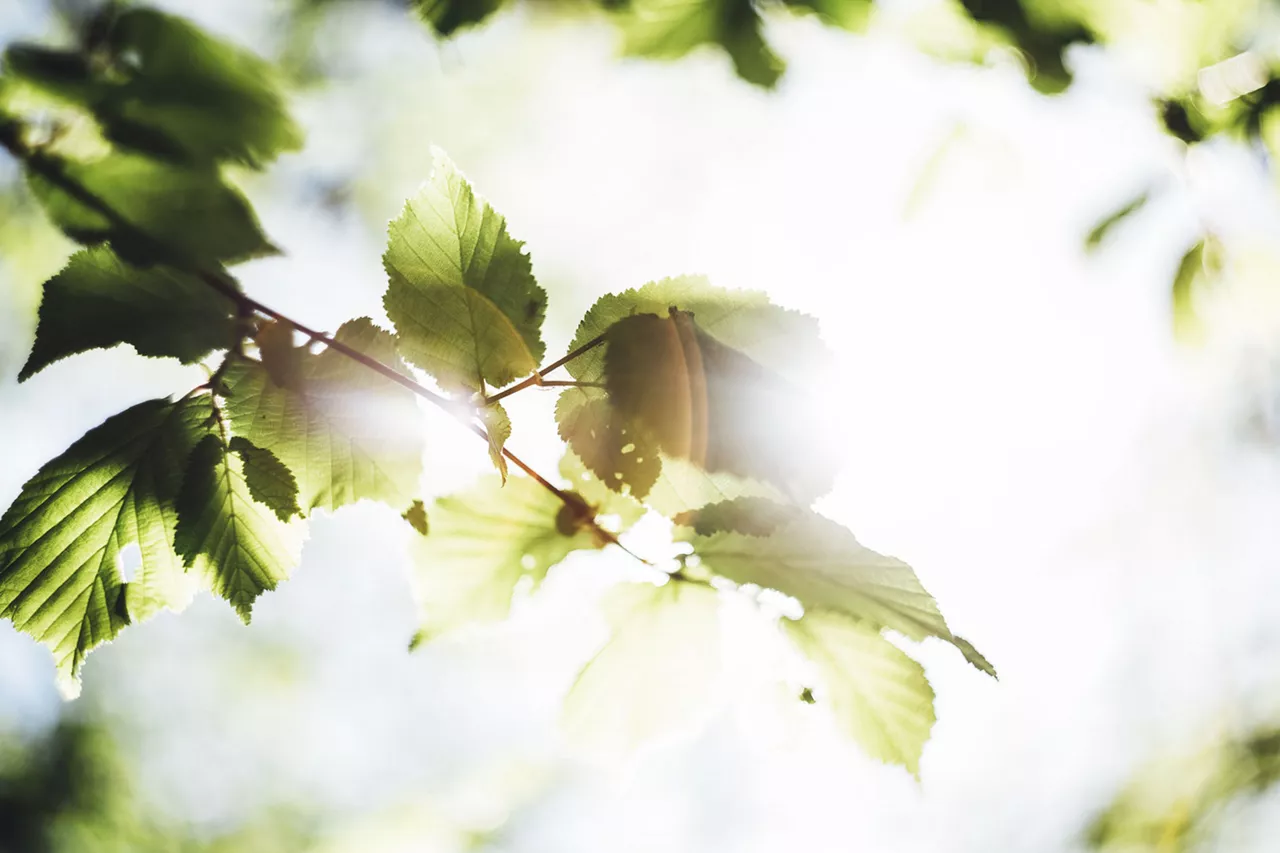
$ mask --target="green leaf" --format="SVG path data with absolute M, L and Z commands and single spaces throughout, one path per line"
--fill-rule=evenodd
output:
M 79 54 L 16 45 L 5 52 L 6 68 L 16 76 L 93 113 L 111 142 L 154 156 L 203 167 L 229 161 L 260 168 L 282 152 L 301 148 L 302 132 L 287 114 L 273 67 L 251 53 L 214 38 L 185 20 L 144 7 L 120 11 L 108 10 L 96 24 L 100 34 L 90 60 Z
M 490 458 L 500 474 L 504 483 L 507 479 L 508 469 L 507 461 L 503 454 L 503 449 L 512 432 L 512 424 L 504 407 L 499 403 L 491 403 L 479 409 L 479 417 L 488 435 L 489 450 Z
M 115 637 L 126 624 L 148 617 L 164 607 L 182 608 L 195 591 L 171 545 L 177 522 L 174 500 L 179 488 L 183 466 L 212 412 L 207 396 L 176 401 L 153 400 L 136 405 L 90 431 L 26 483 L 17 499 L 0 520 L 0 614 L 52 650 L 61 680 L 67 691 L 76 692 L 80 667 L 90 649 Z M 141 564 L 132 583 L 125 584 L 120 567 L 122 550 L 135 544 L 141 552 Z
M 872 758 L 901 765 L 918 778 L 919 762 L 935 720 L 934 693 L 920 665 L 880 635 L 879 629 L 840 614 L 813 610 L 797 621 L 783 620 L 785 632 L 816 666 L 824 690 L 815 697 L 816 704 L 829 706 L 844 729 Z
M 656 736 L 686 726 L 710 708 L 714 686 L 721 669 L 721 650 L 717 592 L 707 586 L 672 581 L 658 588 L 649 584 L 623 584 L 610 591 L 603 604 L 612 627 L 612 637 L 582 670 L 564 700 L 562 726 L 575 739 L 594 747 L 628 749 Z
M 616 491 L 628 493 L 637 499 L 643 499 L 655 484 L 662 469 L 659 447 L 648 432 L 630 423 L 614 411 L 603 390 L 595 388 L 568 388 L 558 398 L 556 412 L 559 434 L 589 470 Z
M 316 355 L 299 348 L 301 385 L 284 389 L 273 382 L 262 362 L 243 360 L 233 362 L 224 376 L 228 392 L 226 407 L 234 433 L 272 451 L 298 480 L 299 502 L 304 509 L 323 508 L 333 510 L 362 499 L 379 500 L 399 509 L 408 505 L 417 493 L 424 444 L 420 412 L 409 391 L 330 348 Z M 344 324 L 334 338 L 400 372 L 407 371 L 396 355 L 393 337 L 364 317 Z
M 173 546 L 189 569 L 193 569 L 249 623 L 253 603 L 262 592 L 272 590 L 289 575 L 300 554 L 302 540 L 301 525 L 288 526 L 280 522 L 267 507 L 253 498 L 241 461 L 231 453 L 217 434 L 209 431 L 191 452 L 176 501 L 178 519 Z
M 569 483 L 571 488 L 596 510 L 597 516 L 616 516 L 622 528 L 628 527 L 638 521 L 645 513 L 645 507 L 638 501 L 628 496 L 621 495 L 604 484 L 596 474 L 589 470 L 578 456 L 570 450 L 562 458 L 559 468 L 560 475 Z
M 446 37 L 453 35 L 456 31 L 470 27 L 480 23 L 506 5 L 506 0 L 411 0 L 411 4 L 418 15 L 440 35 Z
M 417 498 L 402 515 L 402 516 L 416 532 L 423 536 L 427 536 L 429 532 L 429 525 L 428 518 L 423 501 Z
M 1146 205 L 1150 198 L 1150 191 L 1145 191 L 1098 222 L 1086 237 L 1085 244 L 1086 251 L 1092 252 L 1097 250 L 1107 238 L 1113 230 Z
M 788 7 L 797 11 L 808 11 L 818 16 L 824 23 L 841 27 L 854 32 L 863 32 L 873 10 L 872 0 L 781 0 Z
M 1192 246 L 1183 257 L 1175 274 L 1172 286 L 1172 304 L 1174 332 L 1177 337 L 1185 341 L 1195 341 L 1202 332 L 1201 323 L 1196 311 L 1196 295 L 1215 282 L 1222 270 L 1223 263 L 1221 243 L 1210 235 Z
M 414 585 L 423 616 L 423 637 L 434 637 L 468 624 L 499 621 L 507 617 L 517 585 L 523 582 L 535 588 L 551 568 L 575 550 L 598 549 L 605 544 L 589 526 L 575 526 L 564 532 L 557 528 L 564 502 L 532 480 L 522 476 L 513 476 L 504 484 L 498 475 L 487 476 L 467 491 L 437 500 L 431 510 L 431 534 L 411 544 Z
M 760 537 L 769 536 L 782 527 L 803 517 L 804 513 L 801 509 L 761 497 L 748 496 L 703 506 L 699 509 L 679 513 L 672 520 L 678 525 L 693 528 L 698 535 L 709 536 L 722 531 Z
M 617 321 L 607 333 L 605 379 L 613 409 L 654 437 L 665 454 L 687 459 L 709 472 L 724 472 L 772 483 L 805 502 L 829 490 L 834 480 L 833 452 L 813 427 L 821 421 L 800 389 L 739 351 L 725 345 L 699 328 L 692 314 L 673 309 L 667 318 L 642 313 Z
M 101 247 L 75 253 L 62 271 L 45 283 L 34 347 L 18 378 L 23 381 L 52 363 L 70 355 L 127 342 L 141 355 L 174 357 L 185 363 L 197 362 L 214 350 L 229 348 L 236 340 L 237 329 L 232 302 L 192 275 L 161 266 L 142 270 L 125 263 L 109 249 Z
M 282 388 L 295 389 L 300 388 L 303 383 L 302 368 L 305 350 L 294 347 L 293 327 L 283 322 L 271 320 L 265 322 L 254 337 L 254 341 L 258 348 L 260 360 L 263 367 L 274 384 Z
M 241 436 L 231 438 L 228 448 L 240 456 L 245 482 L 253 499 L 271 509 L 282 522 L 287 522 L 292 518 L 302 514 L 297 502 L 298 485 L 291 471 L 270 451 L 259 447 Z
M 34 154 L 28 160 L 28 184 L 53 222 L 74 240 L 91 246 L 108 240 L 118 255 L 136 264 L 169 263 L 176 266 L 211 267 L 274 252 L 274 248 L 266 241 L 246 200 L 223 181 L 216 171 L 191 169 L 133 154 L 110 153 L 93 160 L 70 160 Z
M 992 666 L 967 643 L 953 637 L 935 601 L 906 563 L 863 547 L 845 527 L 808 510 L 800 512 L 797 518 L 765 538 L 727 531 L 694 539 L 694 552 L 711 571 L 738 584 L 751 584 L 779 591 L 799 600 L 806 610 L 828 610 L 842 613 L 868 625 L 895 630 L 916 641 L 933 635 L 956 645 L 974 666 L 994 676 Z
M 679 59 L 702 45 L 716 45 L 728 54 L 738 75 L 744 80 L 765 88 L 773 88 L 785 69 L 785 63 L 770 50 L 761 33 L 762 22 L 753 2 L 749 0 L 631 0 L 617 19 L 624 33 L 624 50 L 627 54 L 660 59 Z
M 801 379 L 830 359 L 815 319 L 771 304 L 766 294 L 752 291 L 732 291 L 711 286 L 702 276 L 685 276 L 648 283 L 643 287 L 601 297 L 583 317 L 570 348 L 572 352 L 605 335 L 616 322 L 635 315 L 667 316 L 671 307 L 696 315 L 699 327 L 719 342 L 742 351 L 746 356 L 776 368 L 790 379 Z M 561 394 L 556 410 L 561 435 L 602 481 L 619 491 L 628 491 L 669 516 L 707 503 L 752 494 L 781 496 L 771 487 L 726 473 L 706 473 L 682 461 L 655 456 L 656 441 L 643 426 L 616 415 L 601 389 L 571 387 Z M 566 364 L 567 369 L 578 381 L 599 383 L 604 381 L 607 346 L 598 346 Z M 636 447 L 625 454 L 621 451 L 631 445 Z
M 389 243 L 383 260 L 390 280 L 383 304 L 397 331 L 402 355 L 451 390 L 483 391 L 485 382 L 498 388 L 535 370 L 545 348 L 539 333 L 546 310 L 546 294 L 532 276 L 529 258 L 522 251 L 523 244 L 508 236 L 505 220 L 476 195 L 451 162 L 441 152 L 436 152 L 432 179 L 407 201 L 403 215 L 389 224 Z

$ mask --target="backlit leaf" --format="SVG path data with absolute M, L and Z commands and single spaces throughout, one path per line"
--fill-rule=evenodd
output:
M 698 509 L 680 513 L 673 520 L 677 525 L 692 527 L 699 536 L 710 536 L 720 532 L 731 532 L 754 536 L 769 536 L 785 525 L 802 517 L 805 513 L 798 508 L 761 497 L 744 497 L 707 505 Z
M 1096 251 L 1113 231 L 1145 206 L 1150 198 L 1150 191 L 1142 193 L 1098 222 L 1086 237 L 1085 244 L 1086 251 Z
M 437 500 L 430 511 L 430 534 L 411 543 L 414 588 L 422 610 L 423 638 L 430 638 L 468 624 L 499 621 L 507 617 L 517 585 L 523 581 L 536 589 L 551 568 L 575 550 L 598 549 L 605 544 L 590 527 L 578 527 L 562 532 L 556 523 L 565 504 L 553 494 L 525 476 L 511 476 L 504 485 L 499 476 L 487 476 L 469 490 Z
M 721 651 L 717 592 L 709 587 L 672 581 L 660 587 L 644 584 L 624 584 L 609 591 L 603 606 L 612 627 L 612 637 L 584 667 L 564 700 L 562 725 L 574 739 L 592 747 L 628 749 L 653 737 L 689 725 L 709 709 L 721 667 Z
M 969 644 L 954 638 L 932 596 L 924 589 L 912 568 L 897 558 L 884 556 L 861 545 L 848 529 L 816 513 L 804 510 L 797 518 L 764 538 L 729 531 L 694 539 L 694 551 L 709 570 L 739 584 L 751 584 L 779 591 L 797 599 L 808 610 L 829 610 L 849 616 L 869 626 L 890 628 L 916 641 L 932 636 L 954 643 L 974 666 L 994 676 L 992 666 Z
M 443 154 L 436 152 L 432 178 L 407 203 L 401 216 L 391 222 L 384 262 L 390 282 L 383 303 L 397 330 L 402 355 L 451 390 L 482 391 L 485 382 L 497 388 L 534 371 L 545 350 L 539 331 L 546 311 L 546 294 L 534 279 L 522 243 L 508 236 L 505 220 L 473 192 L 469 184 Z
M 64 689 L 76 693 L 79 669 L 90 649 L 113 638 L 127 624 L 166 607 L 184 607 L 195 590 L 171 544 L 178 519 L 174 504 L 187 458 L 213 411 L 206 396 L 177 401 L 153 400 L 132 407 L 93 429 L 29 480 L 0 521 L 0 613 L 52 650 Z M 139 546 L 141 561 L 133 582 L 125 584 L 120 565 L 122 550 L 131 545 Z
M 805 656 L 815 664 L 822 683 L 814 701 L 831 709 L 842 728 L 872 757 L 884 762 L 899 764 L 918 777 L 920 758 L 935 721 L 934 694 L 921 665 L 880 635 L 878 628 L 830 611 L 810 611 L 799 621 L 783 620 L 784 630 Z
M 774 87 L 785 68 L 785 63 L 770 50 L 761 33 L 762 22 L 753 0 L 630 0 L 617 18 L 624 35 L 624 49 L 627 54 L 662 59 L 677 59 L 704 45 L 714 45 L 724 50 L 732 61 L 737 74 L 747 81 L 766 88 Z
M 292 517 L 302 515 L 297 502 L 298 488 L 294 476 L 271 451 L 258 447 L 243 437 L 235 436 L 229 441 L 228 448 L 239 455 L 246 485 L 253 499 L 271 509 L 281 521 L 288 522 Z
M 459 30 L 478 24 L 500 9 L 506 4 L 506 0 L 410 0 L 416 13 L 439 34 L 447 37 Z
M 167 267 L 134 268 L 104 246 L 78 252 L 59 273 L 45 283 L 35 343 L 18 379 L 24 380 L 61 358 L 88 350 L 128 343 L 145 356 L 170 356 L 187 363 L 198 361 L 212 351 L 231 347 L 237 336 L 233 303 L 196 277 Z
M 272 589 L 289 576 L 300 555 L 302 540 L 301 525 L 284 525 L 271 510 L 253 498 L 240 457 L 230 452 L 216 432 L 209 432 L 200 440 L 189 457 L 176 501 L 178 519 L 173 546 L 188 567 L 202 577 L 216 593 L 228 601 L 247 624 L 254 602 L 261 593 Z
M 488 435 L 490 457 L 505 483 L 508 471 L 507 461 L 503 454 L 503 449 L 512 432 L 512 425 L 509 417 L 500 403 L 492 403 L 480 408 L 479 416 Z
M 415 399 L 407 390 L 332 349 L 313 354 L 299 350 L 301 385 L 286 389 L 275 384 L 260 361 L 234 361 L 224 376 L 228 391 L 226 406 L 233 432 L 272 452 L 297 478 L 300 504 L 305 509 L 323 508 L 333 510 L 362 499 L 380 500 L 401 511 L 417 495 L 423 448 L 423 427 Z M 398 370 L 406 370 L 396 355 L 392 336 L 363 317 L 344 324 L 335 335 L 336 339 Z

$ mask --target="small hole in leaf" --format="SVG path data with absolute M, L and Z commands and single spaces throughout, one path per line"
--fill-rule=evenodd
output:
M 117 558 L 117 565 L 123 580 L 127 583 L 133 581 L 137 571 L 141 567 L 142 557 L 140 547 L 135 543 L 131 543 L 122 548 Z
M 620 452 L 625 455 L 625 454 L 629 454 L 635 451 L 636 447 L 635 443 L 628 443 L 621 448 Z
M 524 554 L 520 560 L 522 568 L 527 571 L 532 571 L 537 566 L 537 559 L 531 554 Z

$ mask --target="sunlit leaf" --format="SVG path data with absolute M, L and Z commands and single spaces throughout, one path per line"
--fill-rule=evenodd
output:
M 252 498 L 272 510 L 281 521 L 288 522 L 292 517 L 302 515 L 297 502 L 298 489 L 296 480 L 292 474 L 271 451 L 258 447 L 243 437 L 235 436 L 229 441 L 228 448 L 240 456 L 245 482 Z
M 932 596 L 926 591 L 909 565 L 895 558 L 884 556 L 861 545 L 847 528 L 811 511 L 802 511 L 796 519 L 763 537 L 727 531 L 693 539 L 694 552 L 711 571 L 732 581 L 777 590 L 797 599 L 808 610 L 829 610 L 846 615 L 870 626 L 890 628 L 916 641 L 933 636 L 957 645 L 975 667 L 994 676 L 994 668 L 966 642 L 957 643 Z
M 1173 323 L 1175 334 L 1180 340 L 1193 341 L 1201 334 L 1201 322 L 1196 310 L 1197 296 L 1214 283 L 1222 268 L 1222 245 L 1213 237 L 1209 235 L 1188 250 L 1181 260 L 1172 284 L 1172 301 Z
M 508 235 L 505 220 L 474 194 L 469 184 L 443 154 L 436 152 L 432 177 L 407 203 L 401 216 L 391 222 L 384 262 L 390 281 L 383 303 L 397 330 L 402 355 L 450 389 L 483 390 L 484 382 L 497 388 L 534 371 L 545 350 L 539 331 L 546 311 L 546 293 L 536 283 L 521 243 Z
M 858 33 L 864 29 L 872 13 L 873 7 L 872 0 L 781 0 L 785 5 L 794 10 L 812 12 L 826 23 L 842 27 Z
M 691 527 L 699 536 L 710 536 L 720 532 L 731 532 L 754 536 L 769 536 L 784 526 L 803 517 L 805 512 L 795 507 L 760 497 L 744 497 L 707 505 L 697 509 L 680 513 L 672 519 L 677 525 Z
M 260 361 L 236 360 L 224 375 L 228 391 L 226 408 L 234 432 L 273 452 L 297 478 L 300 504 L 306 509 L 321 508 L 332 510 L 362 499 L 380 500 L 402 511 L 416 496 L 424 444 L 422 427 L 415 399 L 408 391 L 336 351 L 327 349 L 317 355 L 298 349 L 300 385 L 286 389 L 275 384 Z M 336 333 L 336 339 L 402 372 L 405 368 L 396 355 L 392 336 L 364 318 L 346 322 Z
M 512 425 L 509 417 L 504 407 L 499 403 L 491 403 L 481 408 L 479 416 L 488 435 L 490 457 L 505 483 L 508 471 L 507 461 L 503 454 L 503 449 L 512 432 Z
M 468 624 L 500 621 L 508 616 L 516 586 L 522 582 L 536 589 L 551 568 L 575 550 L 598 549 L 605 544 L 591 527 L 558 525 L 565 504 L 553 494 L 525 476 L 511 476 L 504 484 L 498 475 L 484 478 L 469 490 L 437 500 L 430 511 L 430 534 L 412 543 L 414 589 L 422 611 L 422 637 L 431 638 Z
M 153 400 L 134 406 L 93 429 L 29 480 L 0 522 L 0 613 L 52 650 L 61 681 L 73 693 L 81 666 L 90 649 L 113 638 L 126 625 L 164 608 L 185 606 L 194 589 L 171 545 L 178 518 L 174 505 L 186 460 L 212 413 L 207 396 L 177 401 Z M 133 583 L 125 584 L 121 571 L 122 551 L 129 545 L 139 546 L 141 562 Z
M 71 258 L 64 269 L 45 283 L 35 343 L 18 379 L 25 380 L 53 362 L 76 353 L 128 343 L 143 356 L 171 356 L 187 363 L 198 361 L 212 351 L 231 347 L 237 335 L 233 303 L 194 276 L 164 267 L 141 269 L 127 264 L 105 246 L 79 252 Z
M 911 774 L 919 776 L 919 761 L 935 720 L 934 694 L 921 665 L 884 638 L 878 628 L 837 613 L 819 610 L 809 611 L 799 621 L 783 620 L 784 630 L 807 658 L 815 664 L 822 684 L 814 702 L 830 707 L 841 727 L 873 758 L 905 767 Z
M 229 451 L 215 431 L 205 435 L 190 454 L 175 504 L 179 515 L 173 545 L 187 567 L 202 577 L 216 593 L 228 601 L 247 624 L 254 602 L 261 593 L 271 590 L 288 577 L 300 556 L 302 540 L 301 526 L 283 524 L 268 506 L 258 502 L 251 493 L 240 458 Z
M 708 710 L 721 665 L 720 636 L 717 593 L 709 587 L 672 581 L 659 588 L 646 584 L 625 584 L 610 591 L 603 604 L 612 628 L 612 637 L 581 671 L 564 701 L 563 726 L 574 739 L 594 747 L 634 747 L 656 735 L 680 730 Z
M 273 320 L 264 322 L 254 337 L 254 341 L 258 348 L 261 363 L 273 383 L 280 388 L 297 389 L 303 385 L 303 364 L 306 351 L 295 346 L 292 327 L 286 323 Z
M 662 468 L 659 447 L 650 434 L 630 423 L 612 408 L 602 388 L 567 388 L 557 400 L 556 415 L 560 436 L 578 456 L 586 467 L 614 490 L 643 499 L 657 480 Z

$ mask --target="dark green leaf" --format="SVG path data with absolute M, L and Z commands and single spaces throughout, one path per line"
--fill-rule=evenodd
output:
M 153 400 L 134 406 L 92 430 L 28 481 L 16 501 L 0 519 L 0 611 L 18 627 L 52 649 L 63 686 L 74 693 L 82 661 L 92 648 L 113 638 L 126 625 L 164 607 L 183 607 L 195 591 L 171 545 L 178 520 L 174 505 L 184 463 L 212 413 L 208 396 L 177 401 Z M 126 585 L 120 571 L 121 551 L 131 544 L 141 549 L 141 564 L 133 581 Z
M 794 385 L 737 350 L 723 344 L 699 328 L 692 314 L 673 309 L 667 318 L 643 313 L 616 322 L 607 333 L 605 380 L 613 410 L 654 437 L 664 453 L 686 459 L 709 472 L 724 472 L 772 483 L 805 502 L 830 489 L 834 478 L 833 452 L 815 432 L 814 425 L 820 423 L 809 400 Z
M 132 154 L 110 153 L 96 160 L 77 161 L 34 155 L 29 159 L 28 180 L 33 192 L 55 224 L 74 240 L 91 246 L 108 240 L 119 255 L 136 264 L 170 263 L 174 265 L 210 267 L 273 252 L 244 197 L 224 183 L 216 171 L 195 170 Z
M 545 350 L 539 331 L 546 311 L 546 293 L 536 284 L 522 243 L 508 236 L 505 220 L 474 194 L 470 186 L 448 159 L 437 151 L 432 179 L 408 202 L 402 215 L 391 223 L 384 262 L 390 281 L 383 303 L 397 330 L 403 357 L 429 373 L 450 390 L 482 391 L 485 383 L 498 388 L 535 370 Z
M 362 499 L 380 500 L 398 509 L 409 504 L 418 490 L 423 444 L 421 417 L 413 396 L 403 388 L 330 348 L 314 355 L 299 349 L 301 385 L 286 389 L 274 384 L 261 362 L 237 361 L 228 369 L 225 379 L 229 394 L 226 407 L 234 432 L 273 452 L 298 480 L 300 502 L 304 509 L 325 508 L 331 510 Z M 364 317 L 344 324 L 335 335 L 339 341 L 403 373 L 406 369 L 396 356 L 393 337 Z
M 187 363 L 198 361 L 212 351 L 231 347 L 238 335 L 232 302 L 195 276 L 164 267 L 141 269 L 127 264 L 105 246 L 76 253 L 62 271 L 45 283 L 35 343 L 18 379 L 25 380 L 53 362 L 76 353 L 128 343 L 144 356 L 170 356 Z
M 457 31 L 480 23 L 506 5 L 506 0 L 411 0 L 411 4 L 420 17 L 442 36 L 448 37 Z
M 255 336 L 254 341 L 258 348 L 261 362 L 272 382 L 281 388 L 295 389 L 300 388 L 303 382 L 303 360 L 305 350 L 294 347 L 293 328 L 287 323 L 271 320 L 264 323 Z
M 831 708 L 843 729 L 874 759 L 901 765 L 918 778 L 920 758 L 935 721 L 934 693 L 920 664 L 882 637 L 878 628 L 830 611 L 813 611 L 797 621 L 784 620 L 784 631 L 816 666 L 824 689 L 813 701 Z
M 679 59 L 702 45 L 715 45 L 727 52 L 740 78 L 766 88 L 773 88 L 785 68 L 785 63 L 770 50 L 761 33 L 762 21 L 752 0 L 631 0 L 617 18 L 624 34 L 624 49 L 627 54 L 660 59 Z
M 302 515 L 297 502 L 298 488 L 295 477 L 271 451 L 258 447 L 243 437 L 235 436 L 229 443 L 228 448 L 239 455 L 246 485 L 252 498 L 271 509 L 281 521 L 288 522 L 292 517 Z
M 557 528 L 563 502 L 531 479 L 512 475 L 504 485 L 498 475 L 487 476 L 468 491 L 437 500 L 431 511 L 431 534 L 412 543 L 414 588 L 422 610 L 424 636 L 433 637 L 468 624 L 499 621 L 507 617 L 516 587 L 522 581 L 535 588 L 551 568 L 575 550 L 596 549 L 606 544 L 590 526 L 579 526 L 569 536 Z
M 80 55 L 17 45 L 6 52 L 6 66 L 10 72 L 60 98 L 92 112 L 108 138 L 119 146 L 200 167 L 231 161 L 259 168 L 283 151 L 301 148 L 302 132 L 287 114 L 273 67 L 252 54 L 206 34 L 186 20 L 150 9 L 138 8 L 118 12 L 108 11 L 100 22 L 101 35 L 91 62 Z
M 842 27 L 851 31 L 858 32 L 864 30 L 873 9 L 872 0 L 781 0 L 785 5 L 792 9 L 812 12 L 826 23 Z
M 562 393 L 557 403 L 556 416 L 561 436 L 589 470 L 616 491 L 628 493 L 638 499 L 643 499 L 653 487 L 662 469 L 659 447 L 648 432 L 617 414 L 609 403 L 603 390 L 594 388 L 569 388 Z
M 288 576 L 300 555 L 302 535 L 298 526 L 286 526 L 252 496 L 242 464 L 228 449 L 215 432 L 206 433 L 190 454 L 176 502 L 178 517 L 173 546 L 188 568 L 193 569 L 248 622 L 254 601 L 263 592 L 273 589 Z
M 694 539 L 694 552 L 711 571 L 739 584 L 751 584 L 780 591 L 797 599 L 808 610 L 829 610 L 846 615 L 868 625 L 893 629 L 916 641 L 933 635 L 956 645 L 975 667 L 994 676 L 992 666 L 967 643 L 953 637 L 933 597 L 924 589 L 912 568 L 896 558 L 884 556 L 861 545 L 848 529 L 818 514 L 805 510 L 796 519 L 764 538 L 731 531 Z

